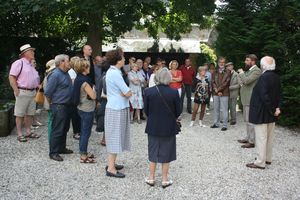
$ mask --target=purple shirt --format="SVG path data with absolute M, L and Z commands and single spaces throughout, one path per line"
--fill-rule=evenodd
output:
M 40 82 L 40 79 L 37 71 L 36 70 L 27 59 L 23 58 L 17 60 L 12 64 L 9 75 L 11 75 L 17 77 L 18 75 L 17 82 L 17 86 L 20 87 L 24 88 L 31 89 L 37 88 Z M 23 69 L 22 66 L 22 61 L 23 63 Z M 22 72 L 21 70 L 22 67 Z

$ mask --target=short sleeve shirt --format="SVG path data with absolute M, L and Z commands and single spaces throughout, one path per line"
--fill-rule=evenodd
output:
M 31 64 L 27 59 L 23 58 L 20 59 L 15 61 L 12 65 L 9 73 L 11 76 L 15 76 L 17 79 L 17 86 L 22 88 L 33 89 L 37 88 L 40 82 L 40 79 L 37 71 Z

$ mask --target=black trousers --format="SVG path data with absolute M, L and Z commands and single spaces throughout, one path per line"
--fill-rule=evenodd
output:
M 76 133 L 80 134 L 81 129 L 80 128 L 81 123 L 79 114 L 78 113 L 77 106 L 73 105 L 70 106 L 71 110 L 71 119 L 73 130 L 73 134 L 77 134 Z
M 50 108 L 52 112 L 53 117 L 52 120 L 52 129 L 50 139 L 50 155 L 58 154 L 62 152 L 66 147 L 66 142 L 67 132 L 69 131 L 70 125 L 70 117 L 71 119 L 70 112 L 70 107 L 69 105 L 55 104 L 51 104 Z
M 183 112 L 183 108 L 184 98 L 186 94 L 187 102 L 187 111 L 190 112 L 192 111 L 191 106 L 191 92 L 192 94 L 191 88 L 192 86 L 188 84 L 184 84 L 184 87 L 182 87 L 181 103 L 182 110 Z

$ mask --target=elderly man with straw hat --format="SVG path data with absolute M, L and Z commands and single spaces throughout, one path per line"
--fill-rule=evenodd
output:
M 30 46 L 30 44 L 26 44 L 20 47 L 20 59 L 16 60 L 12 65 L 10 70 L 9 77 L 10 84 L 14 92 L 16 100 L 14 114 L 16 117 L 16 125 L 18 137 L 17 136 L 18 141 L 23 142 L 27 142 L 28 138 L 36 139 L 40 137 L 36 134 L 31 132 L 31 127 L 33 120 L 33 116 L 35 115 L 36 105 L 34 99 L 36 92 L 36 90 L 39 85 L 40 79 L 38 73 L 33 65 L 31 61 L 35 59 L 35 49 Z M 23 121 L 25 121 L 26 132 L 24 136 L 22 132 L 22 127 Z

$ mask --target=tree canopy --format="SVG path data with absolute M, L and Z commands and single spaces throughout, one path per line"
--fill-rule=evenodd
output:
M 132 29 L 134 26 L 141 29 L 146 28 L 150 36 L 157 39 L 159 30 L 163 32 L 171 39 L 180 39 L 180 33 L 185 33 L 191 30 L 191 23 L 197 23 L 203 26 L 208 26 L 211 21 L 209 17 L 213 14 L 215 7 L 214 0 L 205 1 L 203 0 L 188 0 L 184 1 L 178 0 L 170 0 L 166 1 L 160 0 L 112 0 L 108 1 L 100 0 L 91 0 L 87 1 L 73 0 L 59 0 L 55 1 L 41 0 L 17 0 L 3 2 L 0 6 L 0 31 L 2 35 L 21 36 L 58 37 L 74 42 L 79 41 L 86 36 L 87 43 L 91 44 L 95 52 L 101 53 L 102 41 L 115 41 L 123 33 Z
M 253 53 L 260 58 L 265 55 L 272 55 L 276 60 L 276 64 L 277 72 L 281 75 L 283 90 L 283 114 L 279 121 L 286 125 L 300 125 L 300 87 L 298 83 L 300 82 L 300 1 L 294 0 L 224 0 L 225 4 L 218 9 L 218 23 L 216 27 L 219 34 L 215 47 L 218 55 L 226 56 L 228 60 L 234 62 L 237 67 L 243 66 L 243 62 L 246 54 Z

